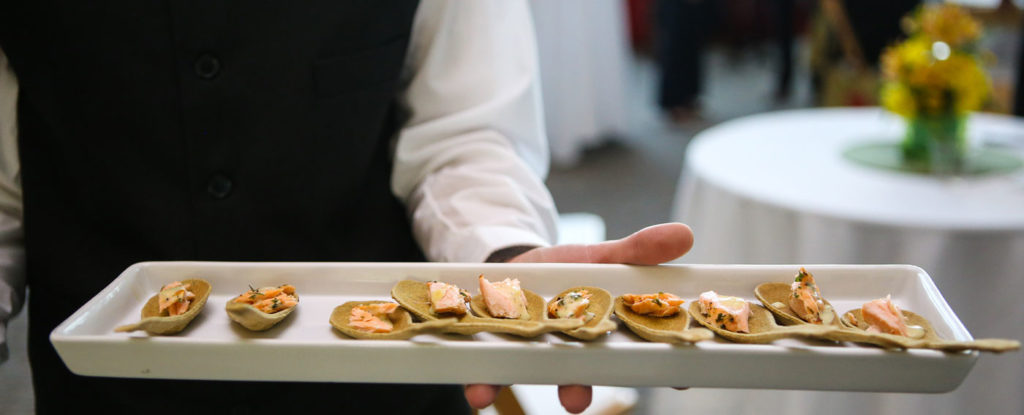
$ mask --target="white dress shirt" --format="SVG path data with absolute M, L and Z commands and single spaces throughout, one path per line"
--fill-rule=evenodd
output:
M 544 131 L 534 33 L 526 0 L 422 0 L 415 17 L 405 67 L 402 97 L 412 115 L 397 137 L 391 187 L 394 194 L 407 205 L 416 239 L 430 261 L 463 262 L 482 262 L 489 254 L 501 248 L 518 245 L 546 246 L 556 240 L 556 209 L 542 180 L 548 169 L 548 152 Z M 0 49 L 0 348 L 5 348 L 5 322 L 20 309 L 24 296 L 24 265 L 22 237 L 22 210 L 16 123 L 17 82 L 5 55 Z

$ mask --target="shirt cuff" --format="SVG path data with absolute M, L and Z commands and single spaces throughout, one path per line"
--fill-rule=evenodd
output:
M 537 246 L 529 245 L 517 245 L 509 247 L 502 248 L 495 251 L 489 255 L 485 262 L 494 263 L 504 263 L 512 260 L 520 255 L 537 248 Z

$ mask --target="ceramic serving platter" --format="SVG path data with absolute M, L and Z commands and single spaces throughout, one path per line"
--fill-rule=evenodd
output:
M 145 378 L 416 383 L 577 384 L 632 386 L 672 386 L 900 392 L 945 392 L 957 388 L 977 360 L 978 352 L 947 353 L 931 350 L 885 350 L 872 346 L 787 339 L 764 345 L 736 344 L 719 338 L 694 344 L 651 343 L 640 338 L 621 325 L 608 335 L 586 342 L 557 332 L 530 339 L 501 334 L 481 333 L 473 335 L 423 334 L 408 340 L 355 340 L 337 331 L 328 323 L 333 308 L 348 301 L 388 300 L 392 285 L 403 280 L 443 280 L 478 294 L 477 276 L 483 274 L 492 280 L 513 277 L 521 279 L 522 286 L 549 299 L 569 287 L 587 285 L 604 288 L 616 296 L 626 293 L 672 292 L 691 302 L 707 289 L 757 302 L 753 292 L 758 284 L 769 281 L 790 282 L 800 265 L 666 265 L 653 267 L 614 265 L 546 264 L 339 263 L 146 262 L 133 265 L 53 331 L 50 339 L 67 366 L 79 375 Z M 901 307 L 930 319 L 941 338 L 970 341 L 971 337 L 923 269 L 907 265 L 804 265 L 815 277 L 822 292 L 841 313 L 888 294 Z M 164 283 L 200 277 L 213 285 L 206 309 L 181 333 L 168 336 L 114 332 L 115 327 L 138 320 L 141 307 Z M 294 284 L 302 301 L 292 315 L 268 331 L 252 332 L 230 321 L 223 304 L 249 287 L 285 284 Z

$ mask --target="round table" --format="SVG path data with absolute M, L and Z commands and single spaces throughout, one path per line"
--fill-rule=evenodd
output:
M 795 110 L 763 114 L 730 121 L 701 132 L 689 145 L 672 217 L 691 226 L 695 232 L 695 248 L 680 261 L 690 263 L 782 263 L 801 264 L 844 263 L 904 263 L 924 267 L 973 337 L 1024 338 L 1024 170 L 1002 175 L 942 178 L 870 168 L 847 160 L 841 154 L 853 144 L 889 138 L 897 142 L 905 126 L 900 119 L 875 107 Z M 763 402 L 775 402 L 780 413 L 961 413 L 1024 414 L 1024 352 L 999 355 L 984 354 L 963 384 L 956 391 L 941 395 L 814 392 L 742 391 L 751 395 L 729 408 L 733 412 L 756 413 L 764 409 Z M 997 145 L 1024 154 L 1024 119 L 990 114 L 973 114 L 968 123 L 968 140 L 974 145 Z M 737 392 L 705 390 L 683 399 L 703 408 L 702 401 L 728 399 Z

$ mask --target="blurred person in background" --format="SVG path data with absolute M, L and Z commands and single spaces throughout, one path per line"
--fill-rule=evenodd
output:
M 303 4 L 201 1 L 95 3 L 79 2 L 0 2 L 0 334 L 29 289 L 29 351 L 38 413 L 59 414 L 86 412 L 145 414 L 295 412 L 464 413 L 495 400 L 496 386 L 342 384 L 123 379 L 76 376 L 68 371 L 47 339 L 52 330 L 134 262 L 155 260 L 286 261 L 512 261 L 659 263 L 683 255 L 693 241 L 689 228 L 678 223 L 649 228 L 623 240 L 588 246 L 554 246 L 557 211 L 541 179 L 548 169 L 533 33 L 526 1 L 326 1 Z M 564 407 L 578 413 L 590 403 L 590 387 L 568 386 L 558 391 Z
M 716 11 L 716 2 L 708 0 L 658 0 L 655 5 L 655 54 L 661 74 L 658 98 L 658 105 L 666 111 L 674 122 L 682 123 L 699 117 L 700 111 L 699 97 L 703 80 L 702 56 L 709 33 L 715 24 Z
M 776 37 L 776 43 L 779 53 L 779 62 L 776 77 L 776 88 L 774 94 L 776 101 L 783 101 L 790 97 L 793 74 L 793 63 L 794 33 L 796 29 L 794 25 L 794 0 L 774 0 L 774 17 Z

